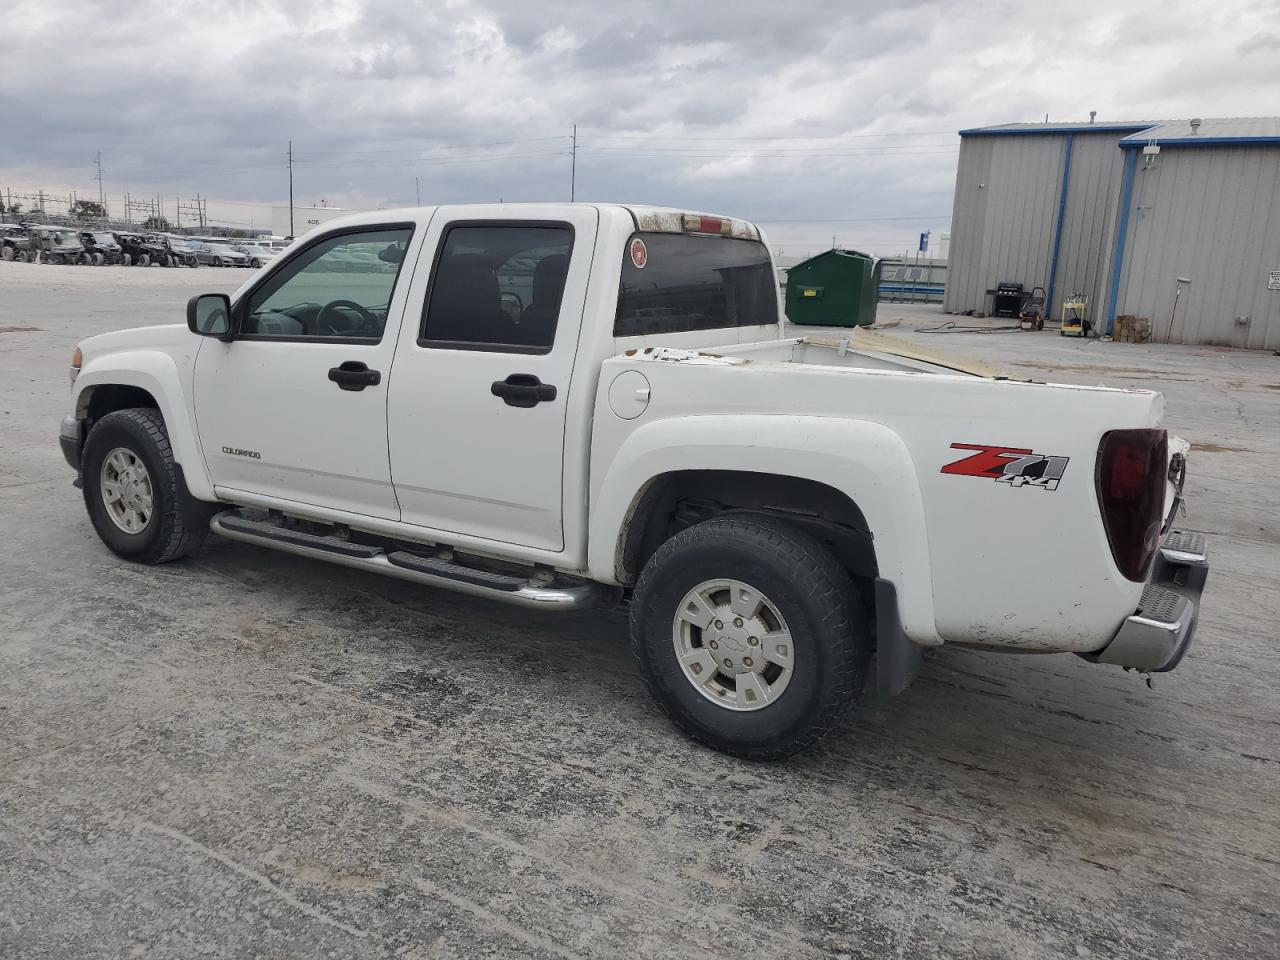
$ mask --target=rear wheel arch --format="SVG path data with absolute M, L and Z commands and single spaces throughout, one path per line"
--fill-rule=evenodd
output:
M 713 517 L 731 513 L 775 517 L 791 523 L 827 547 L 857 580 L 873 580 L 879 573 L 872 535 L 861 507 L 845 493 L 819 481 L 791 475 L 733 470 L 680 470 L 661 474 L 648 480 L 633 497 L 618 536 L 615 555 L 615 576 L 620 584 L 633 585 L 650 557 L 669 539 L 689 527 Z

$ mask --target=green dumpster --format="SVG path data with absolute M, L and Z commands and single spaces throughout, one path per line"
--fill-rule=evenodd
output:
M 831 249 L 793 266 L 788 273 L 785 302 L 786 315 L 790 322 L 800 325 L 849 326 L 874 324 L 881 273 L 881 260 L 866 254 L 851 250 Z

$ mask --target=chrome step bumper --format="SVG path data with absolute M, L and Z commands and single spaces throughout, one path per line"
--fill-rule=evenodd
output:
M 1087 657 L 1092 660 L 1150 672 L 1166 672 L 1177 666 L 1191 644 L 1198 620 L 1199 602 L 1209 571 L 1206 540 L 1201 533 L 1170 531 L 1154 561 L 1150 580 L 1144 589 L 1137 610 L 1127 618 L 1114 639 L 1102 650 Z
M 393 550 L 389 553 L 379 546 L 354 543 L 338 537 L 313 534 L 288 528 L 271 521 L 250 519 L 234 511 L 214 515 L 210 523 L 212 532 L 231 539 L 416 583 L 530 608 L 549 610 L 573 610 L 590 606 L 599 598 L 595 584 L 540 585 L 528 580 L 462 566 L 443 559 Z

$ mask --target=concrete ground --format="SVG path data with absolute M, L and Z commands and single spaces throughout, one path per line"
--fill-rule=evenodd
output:
M 78 339 L 121 326 L 179 320 L 190 293 L 239 285 L 242 271 L 37 267 L 1 263 L 0 280 L 0 958 L 388 957 L 908 957 L 1274 958 L 1280 954 L 1280 429 L 1280 357 L 1257 352 L 1068 341 L 1049 333 L 924 334 L 918 328 L 949 320 L 933 308 L 881 307 L 907 337 L 1047 380 L 1155 387 L 1168 394 L 1170 427 L 1193 441 L 1187 527 L 1210 534 L 1214 562 L 1197 643 L 1181 667 L 1146 686 L 1139 677 L 1065 656 L 1011 658 L 948 647 L 927 658 L 919 681 L 899 699 L 862 708 L 818 750 L 783 764 L 744 764 L 693 746 L 667 724 L 640 685 L 619 612 L 538 616 L 221 540 L 173 566 L 146 569 L 114 559 L 93 534 L 54 437 L 67 400 L 67 360 Z

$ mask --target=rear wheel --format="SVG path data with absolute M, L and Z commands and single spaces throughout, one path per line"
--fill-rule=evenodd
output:
M 124 558 L 147 564 L 165 563 L 186 555 L 203 544 L 215 506 L 193 499 L 186 488 L 168 440 L 166 427 L 158 410 L 147 408 L 132 408 L 109 413 L 95 424 L 87 439 L 82 458 L 82 485 L 87 511 L 99 537 L 110 550 Z
M 131 254 L 127 253 L 122 253 L 120 260 L 121 264 L 125 266 L 130 266 L 133 262 L 133 258 Z
M 31 258 L 30 254 L 26 251 L 18 251 L 16 258 L 18 262 L 29 262 Z
M 9 246 L 0 247 L 0 258 L 6 261 L 13 261 L 15 258 L 15 251 L 13 247 Z
M 143 253 L 138 256 L 137 265 L 143 267 L 149 266 L 151 261 L 149 254 Z
M 873 646 L 866 614 L 849 574 L 821 544 L 802 531 L 774 518 L 730 514 L 701 523 L 676 535 L 655 552 L 637 582 L 631 604 L 631 641 L 648 687 L 672 720 L 696 739 L 718 750 L 750 759 L 778 759 L 809 747 L 831 728 L 856 699 L 864 683 Z

